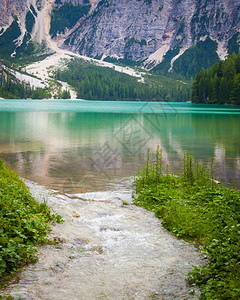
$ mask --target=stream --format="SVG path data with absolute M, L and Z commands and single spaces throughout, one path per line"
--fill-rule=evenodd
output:
M 161 221 L 155 218 L 153 214 L 132 204 L 132 178 L 126 178 L 118 184 L 110 185 L 106 191 L 100 192 L 92 192 L 80 194 L 66 194 L 62 195 L 30 181 L 26 182 L 34 197 L 40 201 L 46 200 L 51 207 L 63 216 L 65 223 L 54 226 L 50 236 L 58 239 L 60 243 L 56 245 L 49 245 L 41 247 L 39 255 L 39 261 L 35 264 L 24 268 L 20 275 L 19 282 L 8 287 L 8 292 L 15 299 L 22 299 L 26 300 L 35 299 L 57 300 L 74 299 L 155 299 L 199 299 L 199 291 L 187 285 L 185 274 L 191 270 L 192 265 L 201 265 L 201 260 L 199 254 L 193 246 L 174 237 L 161 226 Z

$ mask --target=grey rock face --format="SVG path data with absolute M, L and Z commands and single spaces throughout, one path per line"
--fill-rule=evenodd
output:
M 19 16 L 23 14 L 26 15 L 27 5 L 27 1 L 25 0 L 0 0 L 0 28 L 6 26 L 10 25 L 12 20 L 12 16 L 16 15 L 16 16 L 20 15 Z
M 171 18 L 174 9 L 172 5 L 169 1 L 157 0 L 153 0 L 151 4 L 147 1 L 139 0 L 114 0 L 110 1 L 100 1 L 92 13 L 70 37 L 68 45 L 73 50 L 89 56 L 94 56 L 103 54 L 107 56 L 125 57 L 129 59 L 138 60 L 146 59 L 151 53 L 155 52 L 166 39 L 174 33 L 175 29 L 178 25 L 175 19 Z
M 125 58 L 133 60 L 145 61 L 145 65 L 155 64 L 161 61 L 164 55 L 169 49 L 180 48 L 182 52 L 197 42 L 204 39 L 208 36 L 219 43 L 219 55 L 223 57 L 227 52 L 227 45 L 229 40 L 235 33 L 240 32 L 240 4 L 239 0 L 214 0 L 210 1 L 206 0 L 62 0 L 60 1 L 51 1 L 53 6 L 60 6 L 66 2 L 70 2 L 74 5 L 87 5 L 91 4 L 92 9 L 87 17 L 82 18 L 72 30 L 68 31 L 66 35 L 61 37 L 63 41 L 62 47 L 64 47 L 81 54 L 93 57 L 98 56 L 110 56 L 118 58 Z M 25 16 L 30 4 L 34 2 L 34 6 L 41 10 L 50 0 L 0 0 L 0 28 L 11 23 L 12 15 Z
M 220 40 L 227 40 L 240 30 L 240 2 L 237 0 L 220 0 L 212 1 L 202 0 L 196 2 L 196 6 L 194 14 L 191 21 L 191 32 L 193 37 L 193 41 L 195 41 L 201 37 L 205 35 L 209 35 Z
M 69 49 L 84 55 L 91 56 L 98 56 L 102 55 L 135 60 L 147 60 L 147 64 L 153 61 L 160 62 L 163 56 L 168 50 L 179 46 L 183 51 L 200 40 L 202 40 L 209 36 L 218 42 L 221 49 L 219 55 L 225 56 L 228 41 L 235 33 L 240 31 L 240 4 L 238 0 L 218 0 L 212 1 L 202 0 L 198 1 L 194 0 L 114 0 L 111 1 L 104 0 L 96 2 L 91 15 L 86 19 L 82 23 L 69 37 L 65 43 Z

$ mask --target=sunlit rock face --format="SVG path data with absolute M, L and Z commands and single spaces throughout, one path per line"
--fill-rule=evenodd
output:
M 221 60 L 227 55 L 229 40 L 233 39 L 232 43 L 239 44 L 240 36 L 240 5 L 239 0 L 217 0 L 213 1 L 199 0 L 94 0 L 0 0 L 0 27 L 5 28 L 11 24 L 13 16 L 17 16 L 21 31 L 24 32 L 26 13 L 34 7 L 36 23 L 44 28 L 44 17 L 39 16 L 44 13 L 50 15 L 53 8 L 58 9 L 67 4 L 74 6 L 90 6 L 88 13 L 77 20 L 76 24 L 71 24 L 71 28 L 66 28 L 65 32 L 60 32 L 54 37 L 60 46 L 81 54 L 93 57 L 102 58 L 107 57 L 122 58 L 141 62 L 146 67 L 151 68 L 160 63 L 167 52 L 172 49 L 178 49 L 179 56 L 192 45 L 209 37 L 217 43 L 217 52 Z M 35 33 L 35 39 L 40 37 Z

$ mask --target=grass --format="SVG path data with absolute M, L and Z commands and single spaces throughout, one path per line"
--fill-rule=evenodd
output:
M 52 212 L 50 208 L 44 203 L 37 202 L 31 195 L 24 183 L 15 172 L 5 166 L 1 160 L 0 162 L 0 285 L 3 283 L 5 278 L 11 278 L 8 276 L 13 274 L 23 266 L 29 263 L 36 262 L 37 258 L 36 254 L 38 250 L 38 245 L 48 243 L 50 241 L 47 235 L 51 229 L 50 225 L 57 222 L 62 222 L 62 218 L 57 214 Z
M 169 173 L 168 168 L 163 169 L 162 151 L 158 148 L 156 152 L 154 161 L 150 163 L 150 152 L 148 151 L 145 167 L 139 173 L 135 178 L 135 188 L 134 203 L 154 212 L 158 218 L 161 218 L 163 226 L 175 235 L 188 241 L 193 241 L 205 256 L 206 260 L 205 265 L 199 268 L 194 267 L 192 272 L 188 273 L 188 279 L 190 283 L 199 285 L 201 290 L 201 299 L 240 299 L 240 192 L 234 188 L 227 188 L 218 183 L 214 179 L 214 164 L 212 159 L 209 167 L 198 162 L 194 162 L 191 156 L 187 153 L 185 153 L 182 172 L 177 176 Z

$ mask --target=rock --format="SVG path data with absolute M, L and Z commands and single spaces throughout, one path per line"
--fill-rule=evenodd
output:
M 78 218 L 81 216 L 76 212 L 73 212 L 72 215 L 73 217 Z
M 163 56 L 168 50 L 178 47 L 185 49 L 208 36 L 217 41 L 222 48 L 226 48 L 229 40 L 235 33 L 240 31 L 240 23 L 236 21 L 239 20 L 240 13 L 239 0 L 234 0 L 230 1 L 226 0 L 220 1 L 194 1 L 184 0 L 180 1 L 168 0 L 154 0 L 150 1 L 140 0 L 114 0 L 110 1 L 102 1 L 95 6 L 91 16 L 83 21 L 81 25 L 70 35 L 65 43 L 69 49 L 84 55 L 95 57 L 96 56 L 109 56 L 134 60 L 143 60 L 147 59 L 148 64 L 152 61 L 160 62 Z

